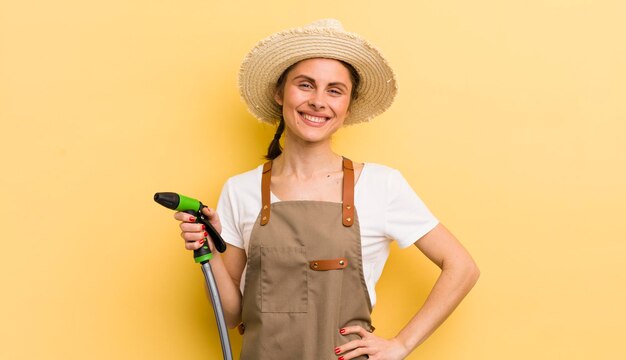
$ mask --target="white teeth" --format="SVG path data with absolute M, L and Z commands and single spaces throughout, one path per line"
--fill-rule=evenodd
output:
M 302 113 L 302 117 L 312 122 L 319 123 L 325 122 L 327 118 L 321 117 L 317 117 L 310 115 Z

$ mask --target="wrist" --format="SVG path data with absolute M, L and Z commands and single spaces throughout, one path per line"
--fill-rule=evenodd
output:
M 391 339 L 393 340 L 403 347 L 406 352 L 406 356 L 407 355 L 413 351 L 413 350 L 422 342 L 417 339 L 413 339 L 412 337 L 407 335 L 402 332 L 401 332 L 393 338 Z
M 409 347 L 405 341 L 397 336 L 392 338 L 391 337 L 390 341 L 396 344 L 396 349 L 397 349 L 394 353 L 398 356 L 403 359 L 409 355 L 412 352 L 413 348 Z
M 218 263 L 222 263 L 222 260 L 221 255 L 217 250 L 213 249 L 212 248 L 211 254 L 212 252 L 212 257 L 209 262 L 212 264 Z

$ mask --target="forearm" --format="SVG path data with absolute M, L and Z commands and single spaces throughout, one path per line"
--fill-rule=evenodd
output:
M 479 276 L 479 271 L 475 263 L 470 259 L 461 264 L 443 264 L 441 273 L 425 302 L 421 308 L 396 337 L 406 348 L 410 352 L 426 340 L 445 320 L 454 310 L 475 284 Z
M 241 306 L 242 296 L 238 284 L 235 283 L 229 274 L 219 253 L 215 252 L 213 259 L 210 260 L 211 269 L 213 273 L 218 289 L 226 323 L 229 328 L 235 328 L 241 321 Z M 207 287 L 207 296 L 210 296 Z

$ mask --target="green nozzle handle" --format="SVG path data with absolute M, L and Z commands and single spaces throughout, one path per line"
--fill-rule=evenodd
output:
M 196 218 L 196 222 L 204 225 L 216 248 L 220 252 L 224 252 L 226 249 L 226 245 L 223 239 L 202 213 L 201 211 L 204 206 L 200 201 L 174 192 L 159 192 L 154 195 L 154 200 L 161 205 L 173 210 L 185 212 L 192 215 Z M 207 242 L 199 249 L 194 251 L 194 258 L 197 263 L 203 263 L 210 260 L 212 255 Z
M 189 210 L 198 212 L 201 210 L 202 206 L 201 202 L 195 199 L 181 195 L 177 193 L 171 192 L 159 192 L 154 195 L 154 200 L 158 203 L 170 209 L 178 211 L 189 211 Z

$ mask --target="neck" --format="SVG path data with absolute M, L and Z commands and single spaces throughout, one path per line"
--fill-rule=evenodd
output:
M 298 177 L 311 177 L 321 172 L 325 173 L 340 170 L 341 162 L 341 156 L 333 152 L 330 145 L 330 140 L 318 143 L 307 143 L 290 141 L 288 135 L 285 140 L 283 153 L 274 160 L 273 171 L 276 175 L 294 175 Z

